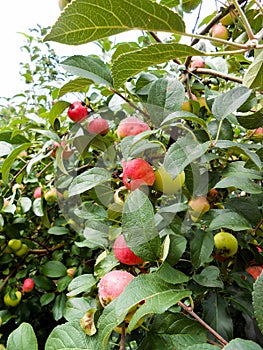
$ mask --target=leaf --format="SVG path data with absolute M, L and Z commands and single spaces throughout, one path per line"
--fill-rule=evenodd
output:
M 88 311 L 91 307 L 95 305 L 95 300 L 91 301 L 91 302 L 86 298 L 83 297 L 77 298 L 72 297 L 67 300 L 66 305 L 66 309 L 64 315 L 65 319 L 68 321 L 78 321 L 82 318 L 86 311 Z
M 8 183 L 9 176 L 11 168 L 14 162 L 17 158 L 17 157 L 23 150 L 28 149 L 31 145 L 31 143 L 24 143 L 13 150 L 8 156 L 3 163 L 2 166 L 1 173 L 2 171 L 2 180 L 7 183 Z
M 252 114 L 241 115 L 237 115 L 237 119 L 239 123 L 239 124 L 247 129 L 255 129 L 261 127 L 263 124 L 263 111 L 262 109 Z
M 254 312 L 257 323 L 262 334 L 263 332 L 263 307 L 262 303 L 263 291 L 263 275 L 262 272 L 255 282 L 253 286 L 253 291 L 252 296 Z
M 49 336 L 45 345 L 45 350 L 99 350 L 100 346 L 97 344 L 97 336 L 89 337 L 82 331 L 79 320 L 77 321 L 68 322 L 62 325 L 55 327 Z
M 249 67 L 244 76 L 243 85 L 247 87 L 247 88 L 261 90 L 263 89 L 263 51 L 262 49 L 260 50 L 255 50 L 255 58 L 253 62 Z
M 132 192 L 131 192 L 124 204 L 122 216 L 122 230 L 128 247 L 137 255 L 143 259 L 153 261 L 157 259 L 160 253 L 160 240 L 157 229 L 155 224 L 153 207 L 149 199 L 145 193 L 138 189 Z
M 240 339 L 241 338 L 237 338 L 232 340 L 222 349 L 227 350 L 262 350 L 262 347 L 256 343 L 252 341 L 248 340 Z
M 42 198 L 36 198 L 35 200 L 34 198 L 33 205 L 33 211 L 35 215 L 40 217 L 44 216 L 43 206 L 43 202 Z
M 190 242 L 191 260 L 195 268 L 198 268 L 208 261 L 213 250 L 214 246 L 214 240 L 213 236 L 211 232 L 207 232 L 203 230 L 197 230 L 194 235 Z
M 201 0 L 183 0 L 182 3 L 182 7 L 183 11 L 190 13 L 192 10 L 196 9 L 201 2 Z
M 73 80 L 72 80 L 65 84 L 60 88 L 58 97 L 60 98 L 61 97 L 67 93 L 74 92 L 82 92 L 86 93 L 88 89 L 88 87 L 92 84 L 92 80 L 84 78 L 77 78 Z
M 195 123 L 199 124 L 205 129 L 207 129 L 206 123 L 203 119 L 199 118 L 194 114 L 189 112 L 183 111 L 177 111 L 175 112 L 170 114 L 162 121 L 161 126 L 163 127 L 171 125 L 175 125 L 177 123 L 183 121 L 181 120 L 186 120 L 191 121 Z
M 262 187 L 254 182 L 250 179 L 244 176 L 238 176 L 234 175 L 232 176 L 226 177 L 219 181 L 214 187 L 217 188 L 229 188 L 234 187 L 248 193 L 254 194 L 258 194 L 262 193 Z
M 211 222 L 208 229 L 211 231 L 223 228 L 226 228 L 235 231 L 247 230 L 251 230 L 251 226 L 249 222 L 241 215 L 234 211 L 221 209 L 223 210 L 217 210 L 217 214 L 213 220 Z
M 7 350 L 26 350 L 30 349 L 31 350 L 38 350 L 38 348 L 37 339 L 32 326 L 28 323 L 23 322 L 22 324 L 9 335 L 7 343 Z
M 10 144 L 4 141 L 0 141 L 0 157 L 2 157 L 6 155 L 10 154 L 13 149 L 13 146 Z
M 121 1 L 117 0 L 92 0 L 90 1 L 76 0 L 66 7 L 58 20 L 44 39 L 44 41 L 54 41 L 71 45 L 78 45 L 97 40 L 102 38 L 107 37 L 130 30 L 135 29 L 150 31 L 158 31 L 175 33 L 176 32 L 184 32 L 185 26 L 181 17 L 171 10 L 150 0 L 125 0 Z
M 210 142 L 200 143 L 196 140 L 188 133 L 186 136 L 179 139 L 169 148 L 165 156 L 164 161 L 164 166 L 167 171 L 171 174 L 172 178 L 174 178 L 180 174 L 184 169 L 188 165 L 192 162 L 203 156 L 209 147 Z
M 63 101 L 57 101 L 52 107 L 49 113 L 49 121 L 52 126 L 54 126 L 54 123 L 55 121 L 60 115 L 70 104 L 69 102 Z
M 247 100 L 251 93 L 251 90 L 243 86 L 239 86 L 226 92 L 226 93 L 220 95 L 215 98 L 212 107 L 212 113 L 215 117 L 219 121 L 223 119 L 229 115 L 234 112 Z
M 144 304 L 141 305 L 135 313 L 129 324 L 129 329 L 131 330 L 139 320 L 139 319 L 148 314 L 156 313 L 161 314 L 182 299 L 190 296 L 191 292 L 186 290 L 178 289 L 174 286 L 164 281 L 154 273 L 151 273 L 146 275 L 140 275 L 136 277 L 129 283 L 121 294 L 109 304 L 105 308 L 99 320 L 99 338 L 102 344 L 102 348 L 105 349 L 107 343 L 112 330 L 123 321 L 129 310 L 140 302 L 144 301 Z
M 223 282 L 220 279 L 219 281 L 220 270 L 215 266 L 208 266 L 202 270 L 200 274 L 196 274 L 193 276 L 193 280 L 197 283 L 202 286 L 213 288 L 221 288 L 221 290 L 224 286 Z
M 203 344 L 195 344 L 197 345 L 192 345 L 184 349 L 185 350 L 217 350 L 218 348 L 218 346 L 217 345 Z
M 68 228 L 64 227 L 55 226 L 51 227 L 48 231 L 49 234 L 54 235 L 64 235 L 69 233 L 69 232 Z
M 119 88 L 130 78 L 147 68 L 155 65 L 165 63 L 170 60 L 177 58 L 191 56 L 199 56 L 204 54 L 202 52 L 184 44 L 172 43 L 157 43 L 141 49 L 135 50 L 131 52 L 121 54 L 113 60 L 112 65 L 112 74 L 115 88 Z
M 46 276 L 52 278 L 57 278 L 62 277 L 66 275 L 66 270 L 67 270 L 64 264 L 63 264 L 59 261 L 49 261 L 43 265 L 42 269 L 42 273 Z
M 180 109 L 182 105 L 185 98 L 185 93 L 184 88 L 181 82 L 174 78 L 160 78 L 151 84 L 149 91 L 146 108 L 147 108 L 148 113 L 151 117 L 151 121 L 157 126 L 159 126 L 163 120 L 168 114 L 172 112 Z
M 69 187 L 68 192 L 69 197 L 77 195 L 89 190 L 100 184 L 104 183 L 102 182 L 110 181 L 111 177 L 111 175 L 107 170 L 103 168 L 96 167 L 88 170 L 79 175 L 75 178 L 73 180 Z
M 56 296 L 54 292 L 49 292 L 51 293 L 46 293 L 41 296 L 40 298 L 40 302 L 41 306 L 43 306 L 47 305 L 52 302 L 55 298 L 55 296 Z
M 66 298 L 65 294 L 58 294 L 53 305 L 52 310 L 53 316 L 56 321 L 60 320 L 63 317 L 66 304 Z
M 80 77 L 89 79 L 95 83 L 104 85 L 108 86 L 112 86 L 112 80 L 110 71 L 106 64 L 100 59 L 96 57 L 90 56 L 84 56 L 77 55 L 70 57 L 65 60 L 61 63 L 62 67 L 71 74 L 76 75 Z
M 228 340 L 233 338 L 233 323 L 228 308 L 228 303 L 219 293 L 219 295 L 213 292 L 210 292 L 207 297 L 207 298 L 202 301 L 203 311 L 204 311 L 203 320 L 208 323 L 210 327 L 211 327 L 217 332 L 225 339 Z
M 73 279 L 71 283 L 68 286 L 68 290 L 69 292 L 67 294 L 68 297 L 72 297 L 84 292 L 89 292 L 92 287 L 96 284 L 96 279 L 90 274 L 84 274 Z

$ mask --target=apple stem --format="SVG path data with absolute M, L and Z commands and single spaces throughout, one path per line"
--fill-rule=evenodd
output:
M 123 324 L 122 329 L 121 337 L 120 350 L 125 350 L 125 324 Z
M 183 302 L 179 301 L 178 304 L 181 307 L 189 314 L 198 321 L 201 325 L 205 327 L 210 334 L 211 334 L 224 345 L 226 345 L 229 343 L 212 328 L 195 313 L 191 307 L 186 306 Z

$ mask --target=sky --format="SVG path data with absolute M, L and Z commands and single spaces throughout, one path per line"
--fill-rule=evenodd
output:
M 19 32 L 29 33 L 29 28 L 35 28 L 37 24 L 41 25 L 43 27 L 53 26 L 60 14 L 60 10 L 58 4 L 58 0 L 46 0 L 42 1 L 34 0 L 0 0 L 0 7 L 1 19 L 0 23 L 1 43 L 0 68 L 0 97 L 10 97 L 22 91 L 23 91 L 24 86 L 19 74 L 19 63 L 23 58 L 20 48 L 23 44 L 23 35 L 19 34 Z M 87 50 L 87 45 L 83 45 L 74 47 L 57 43 L 50 43 L 50 44 L 55 50 L 58 56 L 69 56 L 73 54 L 86 54 Z M 215 5 L 213 0 L 206 0 L 206 4 L 205 9 L 209 9 L 209 6 Z M 89 44 L 91 48 L 91 50 L 95 50 L 95 44 Z

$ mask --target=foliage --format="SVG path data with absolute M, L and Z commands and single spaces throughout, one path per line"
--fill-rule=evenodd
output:
M 2 342 L 9 349 L 104 349 L 167 349 L 260 349 L 263 344 L 261 294 L 262 276 L 256 281 L 246 270 L 248 266 L 263 266 L 262 185 L 263 134 L 262 91 L 262 6 L 254 1 L 233 1 L 218 12 L 203 18 L 197 34 L 188 34 L 183 15 L 198 7 L 203 1 L 186 1 L 74 0 L 62 12 L 60 17 L 50 30 L 39 28 L 24 36 L 26 41 L 23 47 L 28 53 L 29 61 L 21 64 L 21 73 L 28 87 L 24 92 L 9 99 L 1 111 L 0 148 L 1 165 L 0 234 L 1 293 L 0 310 Z M 181 190 L 171 195 L 160 193 L 152 186 L 127 191 L 122 180 L 123 162 L 142 157 L 155 171 L 161 164 L 173 179 L 184 170 L 185 182 Z M 98 298 L 98 284 L 102 276 L 114 269 L 125 269 L 135 276 L 122 293 L 103 309 Z M 87 43 L 95 40 L 102 51 L 100 55 L 74 56 L 59 60 L 50 46 L 49 40 L 71 45 Z M 211 27 L 234 8 L 240 14 L 227 28 L 230 34 L 229 41 L 218 40 L 219 46 L 212 46 L 208 33 Z M 116 259 L 113 252 L 114 241 L 122 232 L 130 249 L 145 262 L 137 266 L 125 266 Z M 148 123 L 150 129 L 137 135 L 120 138 L 116 132 L 121 119 L 133 115 Z M 217 254 L 214 245 L 214 236 L 221 231 L 231 232 L 238 240 L 238 252 L 231 256 Z M 83 101 L 89 107 L 89 117 L 81 123 L 73 123 L 67 116 L 67 108 L 73 100 Z M 3 297 L 7 292 L 14 300 L 16 290 L 22 290 L 23 282 L 28 277 L 34 279 L 35 289 L 23 294 L 21 302 L 15 307 L 5 306 Z M 87 131 L 88 122 L 97 116 L 108 120 L 110 131 L 105 135 L 94 135 Z M 113 44 L 111 36 L 134 29 L 142 30 L 133 42 Z M 206 197 L 210 210 L 193 213 L 188 204 L 191 198 Z M 206 68 L 190 68 L 191 56 L 202 56 Z M 12 239 L 20 240 L 24 248 L 22 252 L 7 243 Z M 185 44 L 184 37 L 194 37 L 192 44 Z M 41 196 L 34 195 L 36 187 L 41 187 Z M 55 188 L 58 192 L 45 196 L 46 192 Z M 160 41 L 165 32 L 168 37 Z

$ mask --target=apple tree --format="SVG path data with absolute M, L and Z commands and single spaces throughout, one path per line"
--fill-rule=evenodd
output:
M 5 118 L 1 123 L 1 184 L 2 206 L 0 219 L 1 229 L 1 316 L 4 342 L 8 350 L 23 349 L 23 338 L 27 339 L 27 348 L 51 350 L 64 349 L 161 349 L 260 349 L 263 344 L 262 275 L 263 264 L 262 163 L 263 115 L 262 111 L 263 71 L 263 8 L 259 1 L 231 0 L 202 17 L 202 1 L 74 0 L 58 4 L 64 9 L 57 21 L 44 36 L 44 46 L 53 41 L 74 46 L 95 42 L 101 51 L 97 54 L 75 55 L 58 60 L 55 55 L 44 57 L 32 55 L 31 61 L 41 62 L 34 98 L 29 93 L 17 110 L 6 107 Z M 200 12 L 194 30 L 191 34 L 184 17 L 199 7 Z M 129 31 L 135 32 L 133 41 L 113 41 Z M 35 74 L 25 75 L 30 85 Z M 35 101 L 31 110 L 28 101 Z

